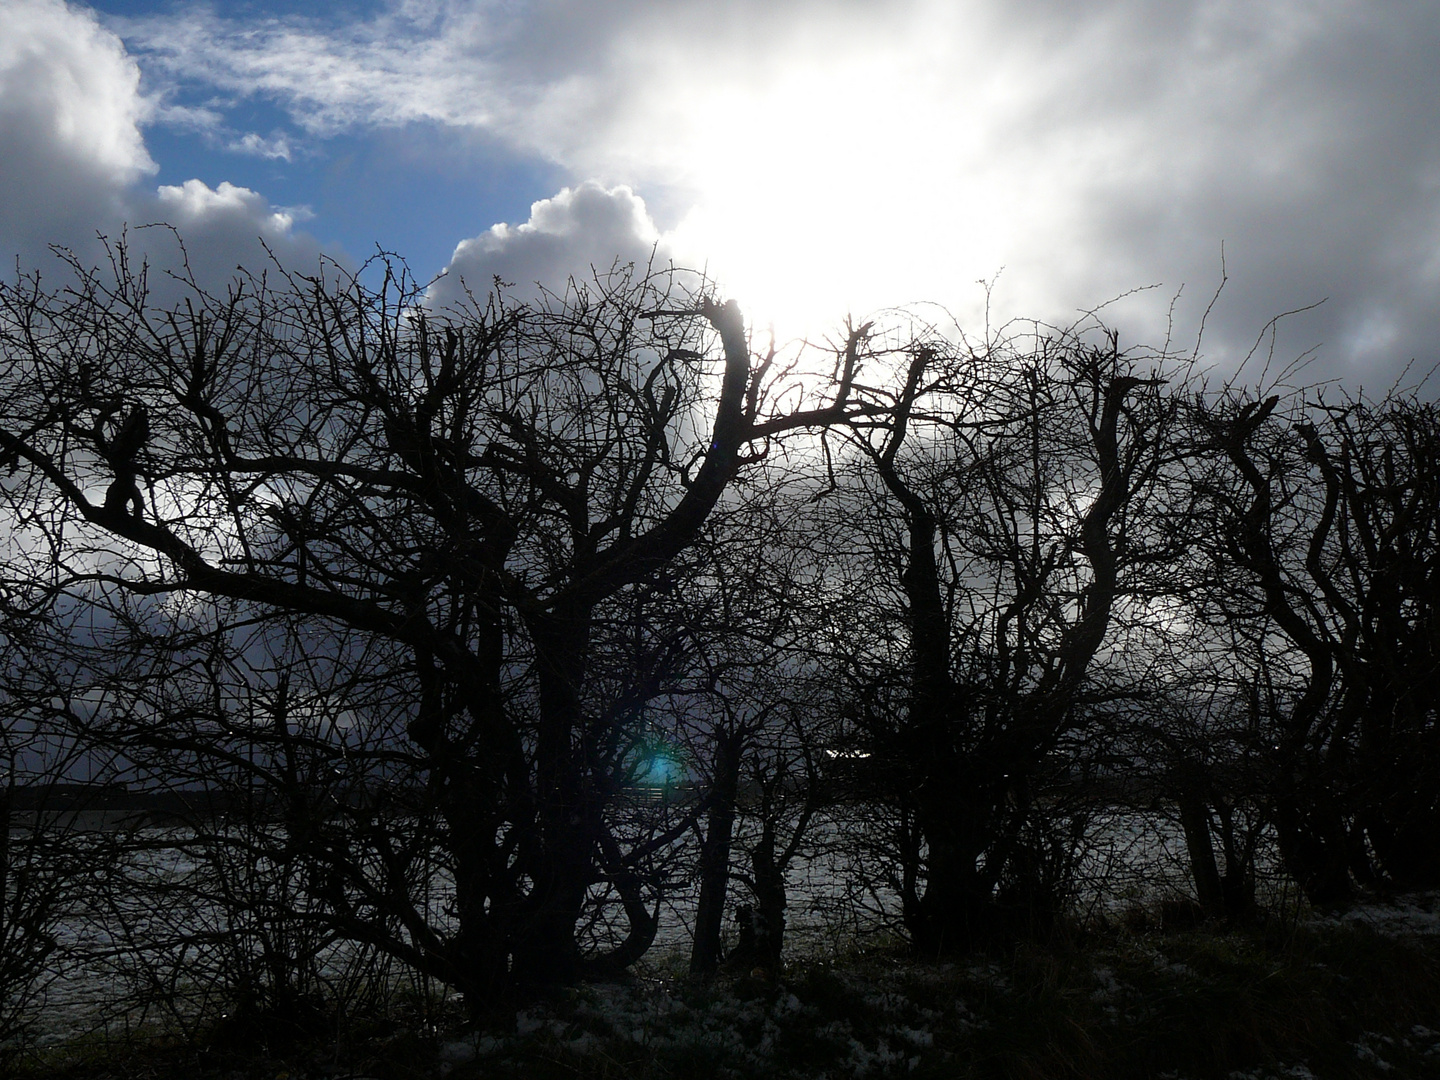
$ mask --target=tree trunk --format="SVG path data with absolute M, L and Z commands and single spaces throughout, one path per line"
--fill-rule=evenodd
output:
M 560 987 L 577 982 L 581 964 L 575 930 L 582 911 L 588 882 L 583 871 L 577 873 L 576 853 L 553 850 L 559 846 L 552 841 L 545 867 L 526 906 L 513 951 L 512 981 L 519 987 L 525 989 Z
M 1192 787 L 1184 786 L 1179 793 L 1178 800 L 1179 812 L 1192 874 L 1200 906 L 1207 918 L 1224 917 L 1226 907 L 1223 887 L 1211 834 L 1209 807 L 1203 796 Z
M 4 786 L 0 788 L 0 945 L 8 941 L 8 928 L 7 921 L 9 912 L 10 878 L 10 850 L 14 781 L 14 760 L 12 756 Z
M 1242 845 L 1236 835 L 1233 809 L 1222 800 L 1215 808 L 1220 824 L 1220 834 L 1226 867 L 1220 878 L 1225 917 L 1232 925 L 1250 921 L 1256 911 L 1254 860 L 1255 846 L 1255 833 Z
M 942 806 L 933 794 L 927 807 L 922 808 L 920 824 L 926 840 L 926 883 L 907 928 L 920 954 L 933 957 L 959 954 L 972 950 L 988 939 L 994 912 L 994 883 L 980 869 L 987 830 L 979 826 L 974 806 L 965 806 L 955 796 L 958 783 L 952 778 L 949 797 Z
M 721 937 L 728 886 L 742 739 L 740 732 L 728 732 L 716 738 L 712 797 L 714 801 L 708 813 L 705 835 L 701 843 L 700 887 L 690 965 L 691 975 L 706 976 L 715 973 L 721 958 Z
M 579 735 L 583 725 L 581 692 L 588 664 L 592 611 L 581 602 L 526 620 L 535 649 L 539 694 L 539 723 L 535 746 L 535 830 L 530 842 L 519 845 L 517 872 L 530 878 L 531 885 L 514 944 L 512 975 L 517 984 L 536 987 L 568 985 L 578 978 L 580 962 L 576 931 L 589 885 L 597 879 L 595 843 L 603 828 L 598 802 Z
M 773 973 L 779 970 L 783 949 L 786 919 L 785 912 L 787 906 L 784 868 L 776 857 L 776 823 L 772 814 L 766 813 L 762 826 L 762 836 L 752 854 L 752 870 L 756 894 L 755 919 L 755 951 L 758 964 Z
M 492 879 L 489 868 L 490 852 L 494 845 L 483 842 L 488 839 L 477 816 L 458 814 L 450 818 L 449 827 L 456 840 L 450 845 L 455 862 L 455 907 L 458 930 L 453 940 L 453 966 L 457 974 L 456 985 L 464 995 L 467 1007 L 473 1015 L 479 1015 L 508 993 L 511 985 L 510 970 L 511 952 L 518 922 L 518 898 Z
M 1348 841 L 1338 814 L 1334 809 L 1303 805 L 1297 794 L 1287 792 L 1274 802 L 1275 822 L 1280 852 L 1287 871 L 1295 878 L 1310 903 L 1318 907 L 1332 907 L 1346 904 L 1354 898 L 1354 888 L 1350 879 Z

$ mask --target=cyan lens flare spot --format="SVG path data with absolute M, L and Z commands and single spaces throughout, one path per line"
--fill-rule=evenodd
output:
M 640 747 L 634 777 L 634 784 L 639 787 L 654 788 L 662 787 L 669 788 L 680 784 L 686 778 L 686 769 L 681 755 L 673 748 L 661 742 Z

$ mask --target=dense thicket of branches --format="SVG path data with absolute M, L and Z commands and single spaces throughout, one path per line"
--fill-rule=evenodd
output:
M 898 798 L 915 831 L 900 889 L 906 926 L 927 953 L 969 948 L 998 932 L 1035 929 L 1061 915 L 1064 857 L 1049 834 L 1056 813 L 1046 794 L 1074 763 L 1073 755 L 1054 756 L 1100 704 L 1142 692 L 1134 665 L 1121 665 L 1100 651 L 1133 644 L 1127 623 L 1140 618 L 1184 553 L 1184 530 L 1173 528 L 1185 498 L 1173 466 L 1185 454 L 1180 409 L 1163 376 L 1122 355 L 1113 335 L 1098 342 L 1040 340 L 1030 353 L 993 349 L 983 357 L 944 355 L 940 342 L 910 348 L 896 409 L 884 421 L 858 429 L 855 489 L 867 492 L 871 514 L 860 524 L 903 613 L 903 661 L 868 656 L 861 641 L 854 660 L 866 707 L 861 726 L 880 795 Z M 863 690 L 898 680 L 898 695 L 880 699 Z
M 1440 419 L 1434 405 L 1408 397 L 1293 407 L 1290 423 L 1276 422 L 1281 402 L 1233 396 L 1199 407 L 1198 427 L 1214 469 L 1199 486 L 1207 509 L 1203 537 L 1216 575 L 1202 609 L 1237 632 L 1252 726 L 1263 749 L 1265 800 L 1286 865 L 1313 900 L 1344 901 L 1358 884 L 1432 888 L 1440 878 L 1440 790 L 1436 786 L 1440 732 L 1436 719 L 1440 527 Z
M 13 798 L 100 776 L 146 793 L 170 831 L 135 826 L 135 844 L 187 852 L 184 881 L 112 852 L 113 880 L 174 893 L 166 949 L 212 960 L 239 999 L 294 1014 L 314 993 L 335 943 L 459 989 L 476 1008 L 518 989 L 619 972 L 652 947 L 670 898 L 693 895 L 691 970 L 708 974 L 723 960 L 725 911 L 744 910 L 739 962 L 774 968 L 783 948 L 788 874 L 830 844 L 864 856 L 852 881 L 926 954 L 955 952 L 1053 932 L 1067 916 L 1078 860 L 1097 814 L 1125 806 L 1172 808 L 1186 841 L 1196 898 L 1207 913 L 1237 920 L 1254 914 L 1257 849 L 1272 835 L 1286 869 L 1317 904 L 1372 886 L 1433 887 L 1440 878 L 1440 736 L 1436 716 L 1440 421 L 1416 395 L 1340 401 L 1204 390 L 1173 357 L 1130 351 L 1099 325 L 971 342 L 900 315 L 788 353 L 753 354 L 739 310 L 684 276 L 623 269 L 523 304 L 500 292 L 459 311 L 436 311 L 396 268 L 242 277 L 222 296 L 180 281 L 180 299 L 159 305 L 123 252 L 56 293 L 25 277 L 0 289 L 0 465 L 4 465 L 3 732 Z M 0 963 L 34 970 L 46 954 L 66 859 L 43 854 L 59 817 L 31 811 L 0 844 Z

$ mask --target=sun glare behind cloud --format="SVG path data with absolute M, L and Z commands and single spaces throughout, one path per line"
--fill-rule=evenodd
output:
M 675 150 L 674 166 L 697 196 L 668 239 L 678 253 L 701 255 L 728 293 L 739 298 L 757 324 L 775 323 L 781 336 L 808 332 L 846 315 L 925 298 L 957 305 L 984 301 L 976 280 L 992 278 L 1005 263 L 1027 253 L 1039 235 L 1061 228 L 1065 186 L 1016 161 L 1031 150 L 1006 143 L 1004 133 L 1027 104 L 1021 87 L 1001 79 L 936 95 L 936 76 L 912 51 L 900 50 L 796 65 L 777 77 L 701 92 L 691 108 L 705 123 L 691 125 Z
M 990 313 L 1065 323 L 1127 291 L 1163 282 L 1163 291 L 1105 311 L 1132 339 L 1160 343 L 1172 328 L 1192 343 L 1219 278 L 1222 241 L 1231 288 L 1206 322 L 1206 357 L 1226 368 L 1239 363 L 1269 318 L 1329 300 L 1286 327 L 1292 356 L 1323 343 L 1326 368 L 1349 377 L 1434 352 L 1435 124 L 1433 101 L 1440 25 L 1422 4 L 1377 17 L 1357 0 L 1322 5 L 1218 3 L 1060 5 L 1052 0 L 736 0 L 732 3 L 510 4 L 500 0 L 382 0 L 343 11 L 278 4 L 170 7 L 157 0 L 107 0 L 104 22 L 61 0 L 15 0 L 0 7 L 0 23 L 25 49 L 0 50 L 0 77 L 13 107 L 0 120 L 0 145 L 31 167 L 0 177 L 0 238 L 44 255 L 53 241 L 76 244 L 166 211 L 152 184 L 243 188 L 259 196 L 238 209 L 222 199 L 187 226 L 194 243 L 218 218 L 215 268 L 236 265 L 230 246 L 263 231 L 286 206 L 313 208 L 314 219 L 284 234 L 298 254 L 394 244 L 433 274 L 456 244 L 588 183 L 644 201 L 665 251 L 712 272 L 759 325 L 791 338 L 897 302 L 939 302 L 972 328 L 988 295 L 976 282 L 1000 278 Z M 501 252 L 517 270 L 583 272 L 598 258 L 589 237 L 574 231 L 528 246 L 553 248 L 543 266 Z M 103 139 L 68 145 L 57 120 L 107 116 L 127 167 L 118 171 Z M 377 187 L 369 158 L 404 159 Z

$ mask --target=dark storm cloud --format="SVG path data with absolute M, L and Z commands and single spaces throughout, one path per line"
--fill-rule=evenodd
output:
M 1117 158 L 1109 174 L 1097 168 L 1087 201 L 1093 213 L 1082 238 L 1104 272 L 1071 271 L 1071 288 L 1098 294 L 1153 280 L 1186 284 L 1196 307 L 1219 279 L 1219 242 L 1224 241 L 1231 281 L 1210 325 L 1210 353 L 1228 365 L 1244 352 L 1264 323 L 1278 313 L 1324 300 L 1322 307 L 1290 321 L 1284 339 L 1286 356 L 1320 345 L 1310 376 L 1344 376 L 1348 382 L 1387 382 L 1413 356 L 1426 367 L 1440 359 L 1436 296 L 1440 273 L 1440 70 L 1432 61 L 1440 41 L 1440 17 L 1424 5 L 1270 5 L 1174 4 L 1164 16 L 1118 4 L 1085 41 L 1094 61 L 1090 77 L 1069 80 L 1074 92 L 1053 123 L 1109 139 Z

